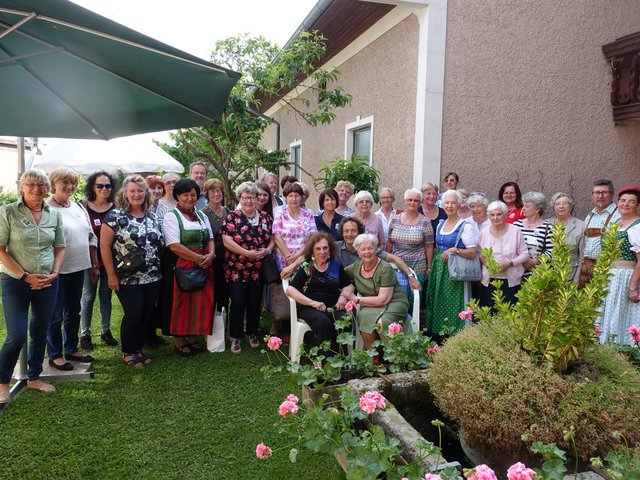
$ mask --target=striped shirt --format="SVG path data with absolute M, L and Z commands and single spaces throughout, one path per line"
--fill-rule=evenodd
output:
M 537 258 L 542 255 L 551 256 L 551 251 L 553 247 L 552 234 L 552 225 L 545 221 L 535 228 L 524 227 L 524 219 L 519 219 L 512 224 L 520 229 L 525 239 L 529 252 L 530 258 Z
M 434 235 L 430 220 L 421 214 L 416 224 L 412 225 L 403 224 L 401 221 L 402 215 L 391 217 L 389 228 L 389 239 L 392 243 L 393 247 L 393 253 L 403 259 L 407 265 L 415 271 L 417 275 L 422 275 L 426 274 L 427 264 L 426 259 L 425 244 L 434 244 Z

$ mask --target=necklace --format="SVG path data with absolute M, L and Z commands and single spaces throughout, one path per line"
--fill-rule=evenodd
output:
M 28 206 L 26 207 L 32 212 L 33 212 L 37 213 L 42 212 L 42 205 L 40 209 L 34 209 Z
M 374 270 L 378 263 L 378 259 L 376 259 L 371 267 L 367 268 L 367 266 L 363 263 L 362 267 L 364 272 L 369 273 Z
M 63 204 L 59 202 L 55 199 L 55 197 L 50 198 L 60 207 L 65 208 L 69 208 L 71 203 L 69 202 L 71 201 L 67 201 L 66 204 Z

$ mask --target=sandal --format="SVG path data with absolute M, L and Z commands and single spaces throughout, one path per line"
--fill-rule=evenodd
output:
M 175 346 L 175 351 L 182 357 L 189 357 L 193 355 L 195 353 L 191 350 L 191 346 L 187 344 L 180 346 Z
M 134 354 L 127 354 L 123 355 L 123 363 L 129 367 L 139 368 L 144 366 L 144 363 Z
M 193 354 L 195 354 L 203 352 L 204 350 L 198 342 L 186 345 L 187 346 L 189 347 Z
M 138 351 L 135 355 L 145 366 L 151 364 L 153 360 L 152 359 L 152 358 L 146 355 L 142 351 Z

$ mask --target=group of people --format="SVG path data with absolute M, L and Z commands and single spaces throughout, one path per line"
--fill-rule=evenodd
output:
M 614 223 L 623 242 L 621 258 L 614 262 L 609 292 L 602 309 L 601 330 L 623 342 L 631 321 L 640 317 L 640 187 L 621 188 L 615 203 L 613 184 L 606 179 L 595 182 L 592 193 L 594 208 L 583 222 L 572 215 L 574 198 L 559 191 L 548 201 L 539 191 L 522 194 L 517 182 L 504 183 L 496 200 L 460 189 L 458 175 L 450 171 L 443 180 L 444 194 L 432 183 L 405 191 L 403 208 L 394 208 L 395 194 L 389 187 L 380 189 L 380 208 L 375 212 L 372 192 L 355 192 L 352 184 L 344 180 L 320 193 L 317 212 L 308 207 L 309 189 L 293 177 L 266 173 L 259 181 L 242 183 L 235 189 L 236 204 L 224 206 L 224 184 L 218 179 L 207 179 L 206 165 L 195 162 L 185 180 L 170 172 L 162 177 L 126 176 L 119 191 L 112 175 L 102 170 L 87 177 L 83 202 L 71 201 L 80 180 L 74 171 L 63 166 L 47 174 L 31 169 L 20 178 L 18 201 L 0 208 L 0 257 L 2 272 L 2 298 L 8 334 L 0 352 L 0 403 L 8 402 L 9 380 L 29 331 L 28 388 L 51 393 L 55 388 L 40 379 L 46 347 L 51 368 L 72 370 L 75 362 L 93 362 L 88 352 L 93 349 L 91 322 L 96 295 L 99 300 L 101 340 L 109 346 L 119 345 L 111 331 L 111 292 L 115 292 L 124 310 L 119 336 L 123 363 L 136 369 L 154 362 L 144 349 L 168 342 L 156 330 L 174 338 L 176 354 L 187 357 L 204 350 L 199 338 L 212 333 L 215 310 L 228 309 L 230 349 L 240 355 L 244 338 L 251 348 L 259 348 L 258 325 L 263 308 L 272 311 L 271 334 L 285 333 L 289 313 L 282 282 L 267 280 L 271 268 L 282 278 L 291 278 L 286 294 L 299 303 L 299 316 L 308 323 L 319 341 L 336 342 L 334 323 L 350 301 L 358 306 L 358 327 L 366 349 L 385 334 L 388 324 L 406 321 L 414 288 L 423 290 L 424 329 L 431 334 L 451 334 L 464 326 L 458 316 L 472 296 L 491 307 L 493 288 L 482 249 L 489 247 L 501 270 L 494 276 L 504 280 L 502 288 L 507 301 L 515 302 L 518 288 L 543 257 L 552 255 L 552 224 L 562 223 L 571 249 L 571 280 L 586 285 L 599 254 L 602 234 Z M 483 262 L 481 282 L 456 281 L 450 279 L 447 260 L 454 255 Z

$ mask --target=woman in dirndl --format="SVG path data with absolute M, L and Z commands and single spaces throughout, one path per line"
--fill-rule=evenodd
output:
M 181 356 L 190 356 L 204 350 L 198 342 L 198 336 L 211 335 L 213 326 L 214 306 L 213 272 L 211 267 L 215 256 L 214 240 L 209 221 L 206 215 L 195 208 L 201 190 L 193 179 L 184 179 L 177 182 L 173 190 L 173 195 L 178 203 L 176 207 L 164 216 L 163 229 L 166 245 L 173 255 L 164 259 L 170 263 L 163 271 L 170 275 L 165 278 L 165 287 L 163 294 L 167 295 L 167 286 L 172 287 L 171 304 L 164 303 L 168 326 L 168 334 L 175 337 L 175 350 Z M 175 275 L 175 268 L 186 269 L 201 268 L 205 270 L 207 279 L 204 288 L 190 292 L 181 291 L 177 286 Z
M 478 231 L 469 221 L 459 217 L 459 209 L 462 202 L 462 196 L 455 190 L 449 190 L 442 194 L 443 209 L 447 215 L 447 220 L 441 220 L 436 230 L 436 248 L 429 277 L 426 304 L 426 328 L 432 335 L 453 335 L 464 327 L 464 321 L 460 319 L 458 315 L 470 299 L 470 282 L 455 281 L 449 278 L 448 261 L 449 255 L 456 254 L 472 260 L 477 255 Z

